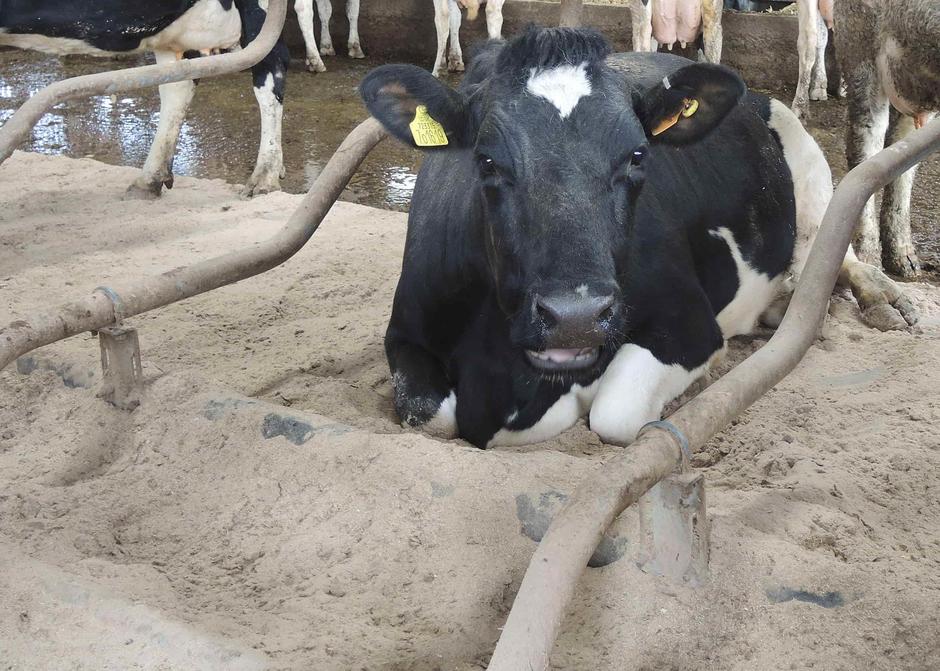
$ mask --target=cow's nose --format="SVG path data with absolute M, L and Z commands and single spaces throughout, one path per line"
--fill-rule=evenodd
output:
M 583 296 L 570 294 L 564 295 L 537 296 L 535 304 L 535 308 L 538 318 L 542 321 L 548 347 L 590 347 L 603 345 L 606 338 L 617 307 L 617 302 L 614 296 Z

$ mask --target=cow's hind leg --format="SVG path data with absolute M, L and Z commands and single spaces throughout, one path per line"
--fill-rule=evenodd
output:
M 431 70 L 432 74 L 436 77 L 445 69 L 445 53 L 450 27 L 451 4 L 453 0 L 433 0 L 435 12 L 435 22 L 437 42 L 437 48 L 435 60 Z M 456 7 L 453 11 L 460 11 Z
M 817 13 L 817 40 L 815 60 L 812 70 L 811 75 L 809 98 L 814 101 L 823 101 L 828 99 L 828 83 L 825 54 L 828 43 L 829 35 L 829 31 L 821 13 Z
M 882 264 L 885 271 L 907 278 L 915 277 L 920 272 L 920 263 L 913 244 L 910 221 L 911 194 L 917 167 L 915 166 L 887 185 L 884 191 L 880 216 L 880 236 L 882 248 Z M 902 139 L 915 129 L 913 118 L 902 115 L 891 107 L 889 127 L 886 144 L 890 145 Z
M 462 56 L 462 52 L 459 39 L 459 31 L 462 17 L 459 8 L 452 2 L 451 4 L 449 20 L 449 28 L 450 46 L 447 61 L 447 68 L 449 72 L 463 72 L 465 68 Z
M 305 46 L 305 50 L 306 54 L 305 61 L 307 69 L 311 72 L 325 72 L 326 68 L 318 51 L 315 39 L 314 26 L 314 21 L 313 0 L 295 0 L 294 8 L 297 15 Z
M 723 35 L 722 20 L 723 0 L 702 0 L 703 43 L 705 59 L 710 63 L 720 63 L 723 45 Z
M 487 27 L 487 34 L 490 39 L 502 39 L 503 9 L 504 0 L 488 0 L 485 12 Z
M 786 283 L 790 292 L 800 276 L 832 195 L 831 173 L 824 154 L 816 142 L 805 130 L 792 111 L 780 102 L 771 100 L 769 125 L 780 139 L 793 181 L 796 210 L 796 238 L 791 270 L 793 281 Z M 898 286 L 879 269 L 858 260 L 851 246 L 846 255 L 839 278 L 840 283 L 850 288 L 858 302 L 863 320 L 867 325 L 880 330 L 902 329 L 917 321 L 917 312 L 908 297 L 903 294 Z M 789 292 L 780 297 L 761 318 L 762 322 L 775 328 L 782 319 L 790 297 Z
M 421 347 L 400 338 L 390 329 L 385 341 L 386 352 L 390 367 L 394 392 L 394 408 L 403 426 L 421 429 L 431 435 L 445 439 L 455 438 L 458 432 L 456 416 L 456 395 L 448 380 L 443 368 L 434 356 Z
M 195 90 L 195 84 L 192 80 L 183 81 L 160 85 L 160 112 L 157 130 L 141 174 L 127 190 L 127 196 L 133 198 L 151 199 L 159 197 L 163 187 L 173 188 L 173 159 L 177 144 L 181 127 Z M 172 52 L 155 52 L 157 64 L 175 61 L 176 55 Z
M 362 50 L 358 30 L 358 20 L 360 8 L 360 0 L 347 0 L 346 12 L 349 25 L 349 33 L 347 45 L 349 57 L 356 59 L 362 59 L 366 57 Z
M 798 42 L 799 72 L 795 95 L 791 107 L 800 119 L 807 118 L 810 83 L 816 58 L 817 44 L 819 35 L 818 30 L 819 14 L 817 0 L 798 0 Z
M 632 35 L 632 50 L 638 52 L 651 52 L 657 50 L 653 47 L 652 34 L 652 0 L 645 1 L 641 0 L 632 0 L 630 7 Z
M 320 18 L 321 24 L 320 54 L 324 56 L 334 56 L 335 53 L 329 28 L 332 12 L 332 4 L 331 0 L 317 0 L 317 10 Z

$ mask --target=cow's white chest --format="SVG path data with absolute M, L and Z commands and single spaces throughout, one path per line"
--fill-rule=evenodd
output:
M 545 69 L 532 68 L 526 86 L 527 91 L 531 94 L 543 98 L 556 107 L 562 119 L 568 117 L 582 98 L 591 94 L 592 88 L 586 71 L 587 62 L 579 65 L 563 65 Z
M 160 33 L 142 40 L 140 50 L 164 50 L 178 52 L 192 50 L 229 49 L 238 44 L 242 29 L 240 17 L 234 4 L 228 9 L 223 8 L 218 0 L 198 0 L 198 2 Z
M 756 270 L 746 262 L 729 228 L 722 227 L 709 232 L 712 236 L 724 240 L 729 249 L 737 270 L 739 284 L 737 292 L 731 302 L 723 308 L 716 318 L 725 339 L 738 335 L 746 334 L 751 332 L 760 316 L 777 296 L 780 289 L 781 277 L 772 278 Z
M 590 407 L 597 390 L 598 382 L 596 381 L 586 388 L 576 384 L 572 386 L 570 391 L 557 400 L 540 419 L 537 423 L 527 429 L 516 431 L 504 428 L 495 434 L 487 444 L 487 448 L 497 446 L 514 446 L 535 443 L 550 439 L 573 425 L 578 419 L 586 414 Z

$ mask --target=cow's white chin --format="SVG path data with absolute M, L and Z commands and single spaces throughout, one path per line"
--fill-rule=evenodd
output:
M 560 371 L 581 370 L 592 366 L 596 363 L 599 353 L 599 348 L 595 347 L 585 348 L 563 348 L 549 349 L 538 351 L 526 350 L 526 355 L 533 366 L 541 370 L 550 371 Z

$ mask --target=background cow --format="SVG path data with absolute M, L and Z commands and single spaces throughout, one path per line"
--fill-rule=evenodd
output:
M 360 86 L 367 109 L 398 139 L 429 152 L 417 178 L 410 214 L 403 266 L 385 342 L 395 390 L 395 407 L 402 422 L 446 437 L 459 435 L 480 447 L 543 441 L 589 413 L 591 426 L 605 441 L 626 444 L 723 354 L 727 338 L 748 332 L 768 310 L 777 318 L 789 295 L 791 275 L 798 275 L 831 194 L 831 174 L 822 152 L 786 105 L 746 91 L 738 75 L 718 65 L 698 64 L 667 54 L 626 54 L 607 58 L 608 46 L 596 32 L 565 29 L 532 29 L 507 43 L 488 42 L 456 91 L 415 66 L 387 65 L 370 72 Z M 879 273 L 848 255 L 845 275 L 868 287 Z M 871 291 L 870 297 L 888 310 L 897 310 Z
M 0 44 L 58 54 L 86 54 L 100 56 L 151 51 L 159 64 L 182 58 L 187 53 L 207 53 L 246 44 L 256 37 L 265 19 L 266 0 L 153 0 L 143 3 L 130 3 L 120 0 L 4 0 L 0 4 Z M 282 104 L 289 55 L 286 47 L 280 40 L 269 55 L 252 69 L 254 90 L 261 114 L 261 140 L 255 168 L 245 187 L 244 194 L 251 195 L 279 189 L 284 168 L 281 145 Z M 195 82 L 184 81 L 160 85 L 160 111 L 158 129 L 141 174 L 128 189 L 130 196 L 158 197 L 164 186 L 171 188 L 173 184 L 172 164 L 180 129 L 195 89 Z
M 677 42 L 684 48 L 702 37 L 704 57 L 708 62 L 718 63 L 721 59 L 723 37 L 722 33 L 721 14 L 723 7 L 723 0 L 631 0 L 630 7 L 632 24 L 633 50 L 638 51 L 656 51 L 659 45 L 665 45 L 670 51 Z
M 846 140 L 846 156 L 850 169 L 881 150 L 886 142 L 890 145 L 929 120 L 940 107 L 940 4 L 934 0 L 892 0 L 888 2 L 858 0 L 854 2 L 839 1 L 835 5 L 836 54 L 848 89 L 848 124 Z M 915 169 L 911 169 L 884 189 L 879 223 L 874 210 L 874 198 L 866 205 L 854 245 L 863 261 L 876 264 L 880 261 L 888 272 L 910 278 L 919 272 L 920 264 L 912 241 L 910 225 L 910 199 Z
M 313 0 L 295 0 L 294 6 L 305 45 L 306 57 L 306 68 L 312 72 L 324 72 L 326 68 L 320 55 L 334 56 L 335 51 L 329 29 L 329 25 L 332 14 L 332 0 L 316 0 L 317 11 L 320 17 L 321 25 L 321 42 L 318 50 L 314 35 L 314 21 Z M 346 0 L 346 13 L 349 24 L 349 33 L 347 43 L 348 54 L 350 58 L 360 59 L 365 58 L 360 42 L 358 31 L 358 20 L 360 5 L 360 0 Z
M 459 39 L 459 30 L 461 22 L 461 8 L 467 8 L 469 21 L 475 20 L 480 5 L 485 3 L 488 38 L 493 39 L 501 39 L 503 18 L 502 9 L 505 0 L 433 0 L 437 41 L 437 50 L 432 72 L 436 77 L 445 71 L 445 52 L 449 36 L 450 46 L 446 61 L 446 70 L 452 72 L 464 72 L 464 64 Z

